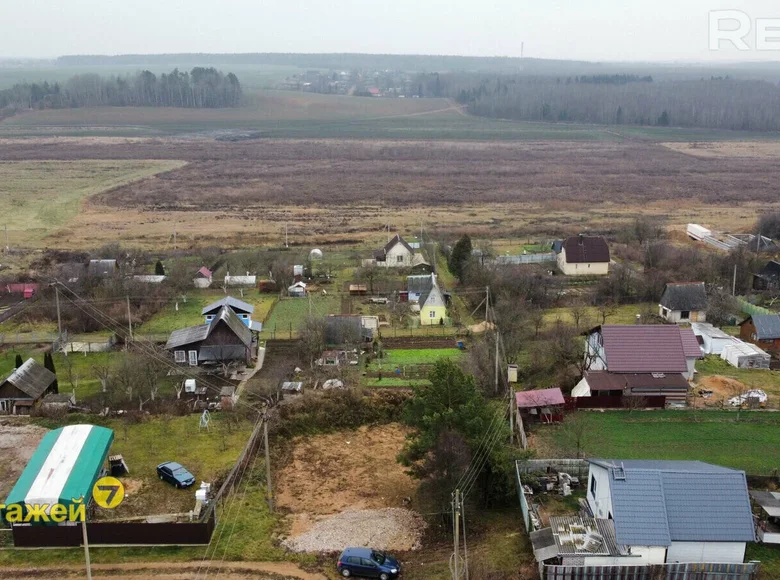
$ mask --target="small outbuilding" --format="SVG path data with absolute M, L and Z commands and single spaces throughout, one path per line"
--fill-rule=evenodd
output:
M 211 270 L 204 266 L 203 265 L 196 273 L 193 279 L 193 285 L 197 288 L 208 288 L 212 282 L 212 278 L 213 274 Z
M 659 316 L 672 323 L 689 322 L 705 322 L 708 301 L 704 282 L 691 282 L 687 283 L 667 283 L 659 304 Z
M 740 324 L 740 338 L 745 341 L 753 343 L 763 349 L 780 354 L 780 314 L 756 314 L 748 318 Z
M 771 356 L 767 353 L 755 345 L 738 340 L 734 340 L 732 343 L 724 347 L 720 355 L 722 359 L 726 361 L 731 365 L 737 368 L 747 368 L 770 369 Z
M 559 387 L 548 389 L 525 391 L 515 393 L 515 400 L 518 413 L 522 416 L 528 416 L 537 420 L 542 423 L 550 423 L 559 422 L 563 420 L 565 400 Z
M 721 355 L 722 349 L 738 340 L 734 337 L 715 327 L 711 323 L 691 322 L 691 328 L 695 335 L 700 346 L 702 353 L 706 355 Z
M 40 364 L 31 357 L 0 383 L 0 412 L 18 415 L 30 415 L 30 409 L 48 393 L 54 392 L 57 379 L 56 375 Z
M 305 297 L 307 292 L 307 284 L 301 281 L 299 281 L 288 287 L 288 295 L 291 297 Z

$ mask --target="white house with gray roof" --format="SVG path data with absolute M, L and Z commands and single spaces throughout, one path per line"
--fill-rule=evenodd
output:
M 696 461 L 679 461 L 611 460 L 591 459 L 589 468 L 587 502 L 595 518 L 613 520 L 616 545 L 632 557 L 621 559 L 624 565 L 676 563 L 740 563 L 744 561 L 746 543 L 755 541 L 755 532 L 745 472 Z

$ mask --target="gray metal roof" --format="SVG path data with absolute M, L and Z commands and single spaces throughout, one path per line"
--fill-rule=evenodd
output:
M 206 306 L 202 310 L 202 315 L 209 314 L 218 310 L 224 306 L 228 306 L 235 311 L 251 314 L 254 310 L 254 306 L 245 302 L 230 296 L 228 296 L 220 300 Z
M 667 284 L 660 301 L 661 305 L 673 311 L 702 311 L 707 309 L 707 297 L 704 282 L 692 282 L 690 283 L 673 283 Z
M 38 399 L 56 380 L 56 375 L 31 358 L 22 364 L 19 368 L 14 370 L 2 383 L 9 383 L 33 399 Z
M 768 315 L 753 315 L 752 318 L 753 323 L 756 329 L 756 335 L 759 340 L 768 339 L 776 339 L 780 338 L 780 314 L 770 314 Z
M 614 525 L 612 520 L 577 516 L 551 516 L 549 519 L 550 527 L 559 555 L 585 555 L 590 556 L 607 555 L 618 556 L 625 555 L 625 550 L 617 544 Z
M 407 289 L 410 293 L 421 294 L 425 292 L 429 292 L 434 283 L 432 275 L 413 275 L 407 277 Z
M 210 324 L 201 324 L 203 325 L 194 326 L 176 330 L 172 332 L 166 344 L 166 349 L 172 349 L 196 342 L 204 340 L 208 335 Z
M 669 546 L 672 541 L 713 541 L 736 542 L 755 541 L 753 520 L 744 472 L 697 461 L 589 460 L 594 464 L 608 469 L 617 542 L 623 545 Z

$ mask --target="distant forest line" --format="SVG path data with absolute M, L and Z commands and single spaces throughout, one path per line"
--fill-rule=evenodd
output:
M 489 78 L 471 74 L 434 74 L 418 76 L 419 91 L 426 96 L 449 97 L 467 106 L 469 112 L 477 116 L 524 121 L 578 123 L 612 125 L 668 126 L 749 131 L 780 131 L 780 88 L 776 83 L 758 80 L 740 80 L 720 77 L 707 79 L 680 81 L 655 81 L 650 77 L 639 77 L 632 75 L 608 75 L 576 77 L 531 77 L 516 75 L 500 75 Z
M 82 74 L 74 76 L 61 84 L 57 82 L 21 83 L 0 92 L 0 119 L 4 108 L 8 116 L 8 110 L 23 109 L 72 108 L 98 106 L 136 106 L 202 108 L 219 108 L 240 106 L 242 98 L 242 88 L 239 80 L 234 73 L 225 74 L 214 68 L 195 67 L 189 73 L 174 69 L 171 73 L 156 75 L 148 71 L 142 71 L 133 75 L 104 77 L 97 74 Z

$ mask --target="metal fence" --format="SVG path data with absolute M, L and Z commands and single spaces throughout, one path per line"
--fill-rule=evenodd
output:
M 741 564 L 707 563 L 683 563 L 640 566 L 544 566 L 542 576 L 543 580 L 755 580 L 758 574 L 759 564 L 755 562 Z
M 487 263 L 499 265 L 514 264 L 530 264 L 552 262 L 556 262 L 556 254 L 551 252 L 552 253 L 532 254 L 505 256 L 497 256 L 490 260 L 486 260 Z
M 773 312 L 763 307 L 755 305 L 750 303 L 742 297 L 737 297 L 736 299 L 741 311 L 749 315 L 760 315 L 773 314 Z

